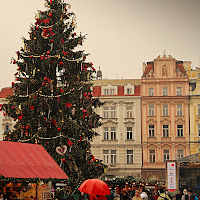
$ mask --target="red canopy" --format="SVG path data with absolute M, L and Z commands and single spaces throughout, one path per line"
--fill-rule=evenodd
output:
M 48 153 L 41 145 L 24 143 L 10 142 L 4 141 L 0 141 L 0 175 L 1 175 L 7 178 L 32 178 L 49 179 L 47 178 L 56 179 L 54 178 L 61 179 L 68 179 L 68 177 L 65 173 Z

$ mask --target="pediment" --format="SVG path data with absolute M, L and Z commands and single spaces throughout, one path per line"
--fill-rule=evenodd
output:
M 103 124 L 118 124 L 118 122 L 111 120 L 107 120 L 104 122 L 101 123 Z
M 181 124 L 185 123 L 185 119 L 184 121 L 183 118 L 178 118 L 175 120 L 176 124 Z

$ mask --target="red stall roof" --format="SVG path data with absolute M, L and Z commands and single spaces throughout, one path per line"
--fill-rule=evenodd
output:
M 58 179 L 68 179 L 68 177 L 65 173 L 48 153 L 41 145 L 24 143 L 10 142 L 4 141 L 0 141 L 0 175 L 1 175 L 7 178 L 32 178 L 49 179 L 49 178 L 53 179 L 57 178 Z

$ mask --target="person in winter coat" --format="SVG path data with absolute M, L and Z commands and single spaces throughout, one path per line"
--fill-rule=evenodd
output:
M 87 200 L 87 198 L 83 192 L 81 192 L 81 194 L 79 196 L 78 200 Z
M 131 200 L 131 199 L 128 194 L 128 190 L 127 192 L 126 188 L 123 188 L 121 198 L 120 196 L 120 200 Z
M 171 200 L 167 194 L 166 195 L 163 188 L 161 188 L 160 191 L 160 195 L 158 199 L 159 200 Z
M 135 196 L 131 199 L 134 200 L 143 200 L 140 195 L 140 194 L 139 190 L 135 190 Z
M 148 200 L 148 196 L 146 192 L 145 188 L 142 188 L 142 193 L 140 195 L 143 200 Z

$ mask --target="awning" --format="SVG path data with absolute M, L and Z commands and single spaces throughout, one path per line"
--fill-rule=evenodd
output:
M 195 154 L 194 154 L 180 158 L 178 160 L 179 163 L 200 163 L 200 159 L 198 157 L 198 153 L 197 153 Z
M 68 177 L 65 173 L 48 153 L 41 145 L 24 143 L 10 142 L 4 141 L 0 141 L 0 176 L 4 176 L 6 178 L 29 178 L 52 179 L 68 179 Z

